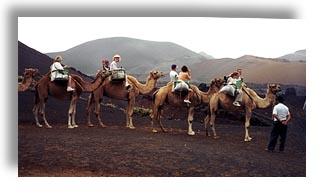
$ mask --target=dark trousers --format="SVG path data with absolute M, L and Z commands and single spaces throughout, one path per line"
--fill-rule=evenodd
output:
M 269 145 L 268 146 L 268 150 L 273 151 L 275 148 L 277 141 L 277 140 L 280 135 L 280 143 L 279 150 L 283 152 L 285 144 L 287 132 L 287 125 L 282 124 L 281 122 L 275 121 L 273 125 L 273 128 L 271 132 Z

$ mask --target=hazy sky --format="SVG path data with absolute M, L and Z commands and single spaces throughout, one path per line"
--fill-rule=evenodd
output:
M 137 18 L 120 18 L 108 17 L 104 18 L 92 17 L 88 18 L 76 17 L 72 18 L 56 17 L 18 17 L 18 40 L 39 51 L 45 53 L 50 52 L 63 51 L 82 43 L 100 38 L 117 37 L 128 37 L 156 41 L 167 41 L 175 43 L 197 52 L 203 51 L 217 58 L 229 57 L 236 58 L 246 54 L 254 55 L 264 57 L 276 57 L 306 48 L 306 40 L 304 36 L 306 29 L 304 29 L 303 20 L 269 19 L 243 19 L 221 18 L 160 18 L 156 17 L 150 18 L 143 17 Z

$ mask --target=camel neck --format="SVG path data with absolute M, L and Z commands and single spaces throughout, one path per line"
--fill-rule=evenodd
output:
M 251 95 L 251 98 L 252 96 L 254 102 L 255 102 L 257 107 L 263 109 L 263 108 L 267 108 L 271 105 L 274 100 L 274 95 L 269 91 L 267 91 L 267 93 L 265 97 L 266 98 L 262 98 L 260 97 L 256 94 L 255 96 Z
M 82 79 L 77 80 L 77 82 L 79 82 L 81 86 L 82 87 L 84 92 L 91 92 L 98 88 L 102 82 L 103 81 L 101 77 L 99 76 L 97 76 L 95 80 L 92 82 L 87 82 Z
M 202 91 L 200 92 L 202 99 L 203 103 L 209 103 L 210 98 L 212 95 L 213 94 L 217 92 L 218 90 L 212 87 L 211 86 L 207 92 L 202 92 Z
M 147 94 L 151 92 L 155 87 L 156 83 L 156 80 L 151 78 L 152 77 L 148 77 L 145 84 L 140 83 L 135 77 L 131 76 L 128 75 L 127 77 L 135 86 L 139 91 L 142 94 Z

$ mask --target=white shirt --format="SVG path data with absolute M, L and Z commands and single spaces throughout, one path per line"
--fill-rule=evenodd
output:
M 272 115 L 273 113 L 273 115 L 277 115 L 277 117 L 281 120 L 279 121 L 283 121 L 286 120 L 288 115 L 290 115 L 289 108 L 285 105 L 281 103 L 278 103 L 278 104 L 274 106 L 273 111 Z M 277 121 L 276 117 L 275 119 L 274 117 L 274 121 Z
M 227 81 L 228 86 L 229 85 L 234 84 L 235 85 L 238 79 L 235 79 L 231 77 L 229 77 Z
M 51 72 L 51 81 L 54 81 L 55 79 L 56 78 L 61 77 L 64 75 L 62 74 L 58 71 L 56 70 L 64 70 L 63 65 L 62 67 L 61 63 L 57 62 L 54 62 L 51 66 L 50 68 Z
M 170 80 L 172 81 L 176 81 L 178 78 L 178 73 L 176 71 L 172 70 L 170 72 Z
M 112 61 L 109 66 L 110 70 L 118 69 L 119 68 L 117 62 L 116 61 Z

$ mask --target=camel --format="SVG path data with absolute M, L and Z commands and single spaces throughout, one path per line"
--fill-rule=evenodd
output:
M 218 138 L 215 131 L 215 123 L 216 111 L 221 107 L 226 110 L 237 111 L 245 111 L 245 136 L 244 141 L 251 141 L 252 139 L 249 134 L 250 122 L 251 117 L 253 109 L 258 108 L 262 109 L 267 108 L 274 105 L 276 97 L 277 92 L 281 91 L 279 84 L 268 84 L 267 92 L 265 98 L 259 97 L 256 92 L 251 89 L 244 86 L 242 88 L 243 96 L 240 108 L 233 105 L 234 97 L 222 92 L 215 93 L 211 98 L 209 104 L 209 115 L 206 116 L 205 121 L 206 135 L 209 135 L 207 128 L 207 124 L 209 123 L 213 132 L 214 138 Z
M 35 83 L 35 82 L 34 78 L 39 75 L 39 73 L 38 69 L 30 68 L 26 68 L 24 71 L 23 79 L 22 82 L 18 83 L 18 92 L 22 92 L 26 91 L 29 87 Z
M 151 120 L 152 132 L 158 132 L 154 127 L 154 120 L 158 120 L 160 128 L 164 132 L 166 132 L 162 124 L 161 119 L 162 109 L 164 104 L 167 103 L 175 107 L 181 107 L 187 105 L 183 101 L 185 96 L 187 95 L 186 93 L 182 94 L 177 94 L 172 91 L 172 87 L 173 83 L 169 82 L 167 85 L 162 87 L 157 91 L 153 95 L 153 103 L 151 116 Z M 197 86 L 191 84 L 190 86 L 194 93 L 190 99 L 191 102 L 188 108 L 188 115 L 187 119 L 188 125 L 188 130 L 187 135 L 196 135 L 192 128 L 192 125 L 194 113 L 194 108 L 202 104 L 208 104 L 210 98 L 214 93 L 218 92 L 223 84 L 223 79 L 215 79 L 211 81 L 209 89 L 206 93 L 199 90 Z
M 91 112 L 94 105 L 94 112 L 101 127 L 106 127 L 106 125 L 102 122 L 100 114 L 100 103 L 104 95 L 105 96 L 112 98 L 121 100 L 128 101 L 126 112 L 126 127 L 128 128 L 135 129 L 132 118 L 135 101 L 135 98 L 140 94 L 147 94 L 151 92 L 155 87 L 158 79 L 165 75 L 159 71 L 151 71 L 148 76 L 146 83 L 142 84 L 138 82 L 136 78 L 130 75 L 127 75 L 128 82 L 131 86 L 130 90 L 126 90 L 124 82 L 114 83 L 107 79 L 103 84 L 89 95 L 88 102 L 87 110 L 88 126 L 93 127 L 94 126 L 91 121 Z
M 97 75 L 95 79 L 92 83 L 84 81 L 79 75 L 71 74 L 72 78 L 76 83 L 75 91 L 71 92 L 66 92 L 67 81 L 59 82 L 61 81 L 50 81 L 50 72 L 41 78 L 37 83 L 35 87 L 35 103 L 33 108 L 33 112 L 35 119 L 37 127 L 43 127 L 39 122 L 38 117 L 38 112 L 41 115 L 47 128 L 53 128 L 47 121 L 45 114 L 45 104 L 47 100 L 49 95 L 53 97 L 61 100 L 68 99 L 70 100 L 70 104 L 68 112 L 68 128 L 74 128 L 79 126 L 75 123 L 76 108 L 76 104 L 82 92 L 91 92 L 97 88 L 102 84 L 106 77 L 110 75 L 110 72 L 100 71 Z

